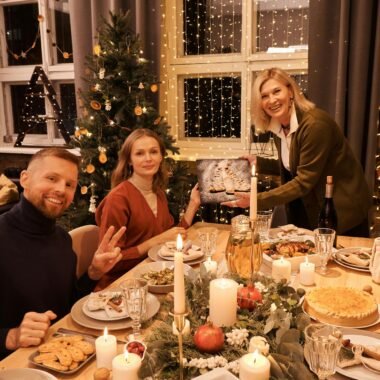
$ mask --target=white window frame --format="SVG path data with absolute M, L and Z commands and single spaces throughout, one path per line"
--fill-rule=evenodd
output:
M 164 52 L 165 60 L 163 64 L 162 75 L 167 80 L 165 93 L 161 99 L 161 111 L 165 113 L 168 123 L 172 127 L 171 132 L 176 139 L 176 144 L 180 149 L 180 155 L 173 157 L 180 160 L 194 160 L 204 158 L 214 158 L 218 157 L 235 158 L 251 152 L 256 154 L 257 145 L 250 143 L 251 109 L 251 89 L 254 78 L 254 73 L 263 69 L 277 66 L 285 69 L 292 74 L 306 74 L 308 67 L 308 52 L 282 53 L 256 53 L 252 51 L 252 29 L 256 21 L 254 15 L 255 0 L 242 1 L 242 34 L 248 36 L 242 39 L 241 52 L 235 54 L 191 56 L 182 56 L 183 49 L 182 34 L 182 0 L 165 0 L 165 7 L 166 13 L 164 23 L 164 46 L 167 47 Z M 184 117 L 183 103 L 184 99 L 183 88 L 183 76 L 200 75 L 206 76 L 223 74 L 232 73 L 241 76 L 241 139 L 231 138 L 210 138 L 184 137 Z
M 2 8 L 0 10 L 0 44 L 1 48 L 0 52 L 1 56 L 0 77 L 0 152 L 9 152 L 20 153 L 21 148 L 12 147 L 17 138 L 17 133 L 13 133 L 13 119 L 10 92 L 10 85 L 27 84 L 31 78 L 35 65 L 13 66 L 7 66 L 7 54 L 5 40 L 5 27 Z M 39 14 L 44 17 L 44 21 L 40 23 L 40 35 L 42 55 L 42 63 L 40 64 L 56 91 L 58 93 L 58 87 L 60 83 L 74 83 L 74 63 L 57 63 L 57 52 L 52 46 L 51 41 L 55 40 L 54 34 L 55 32 L 54 25 L 53 9 L 49 14 L 49 0 L 4 0 L 0 2 L 0 8 L 7 6 L 37 3 L 39 8 Z M 64 139 L 55 137 L 53 121 L 47 121 L 47 134 L 43 135 L 31 134 L 26 134 L 23 143 L 23 152 L 27 151 L 33 153 L 36 149 L 27 146 L 43 146 L 64 145 Z M 46 112 L 47 116 L 54 113 L 47 98 L 45 101 Z M 12 142 L 8 142 L 4 141 L 5 136 L 12 136 Z M 47 29 L 51 30 L 48 37 Z M 39 80 L 38 84 L 43 84 Z

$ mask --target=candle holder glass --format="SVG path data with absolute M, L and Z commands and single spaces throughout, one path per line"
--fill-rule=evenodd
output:
M 259 271 L 263 260 L 262 251 L 260 241 L 260 237 L 255 228 L 255 223 L 250 221 L 248 217 L 243 215 L 239 215 L 231 220 L 231 231 L 226 249 L 226 260 L 230 276 L 236 275 L 247 279 L 252 280 L 253 275 Z
M 185 329 L 186 323 L 186 317 L 188 314 L 187 312 L 183 313 L 178 313 L 170 312 L 169 314 L 174 317 L 174 323 L 178 333 L 178 337 L 179 357 L 179 380 L 183 380 L 184 378 L 184 371 L 183 362 L 184 358 L 183 353 L 183 337 Z

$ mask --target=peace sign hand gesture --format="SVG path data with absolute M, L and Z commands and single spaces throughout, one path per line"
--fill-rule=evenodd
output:
M 110 226 L 107 231 L 98 247 L 98 248 L 94 255 L 91 265 L 89 266 L 88 273 L 89 277 L 93 280 L 98 280 L 106 273 L 114 267 L 114 265 L 122 259 L 122 255 L 120 252 L 120 248 L 115 246 L 123 234 L 125 233 L 126 227 L 121 227 L 114 235 L 115 226 Z

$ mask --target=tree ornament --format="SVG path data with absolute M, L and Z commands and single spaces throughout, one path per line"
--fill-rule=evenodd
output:
M 80 138 L 81 136 L 81 130 L 77 128 L 76 127 L 74 134 L 74 135 L 76 138 Z
M 134 109 L 134 111 L 135 115 L 140 116 L 142 115 L 143 111 L 142 107 L 139 105 L 137 105 Z
M 101 105 L 98 101 L 92 100 L 90 103 L 91 108 L 93 108 L 95 110 L 99 110 L 101 109 Z
M 44 16 L 42 15 L 38 15 L 38 20 L 39 22 L 43 22 L 44 20 Z
M 105 109 L 106 111 L 110 111 L 112 108 L 111 102 L 108 98 L 105 102 Z
M 70 54 L 67 52 L 63 52 L 62 55 L 64 59 L 69 59 L 70 58 Z
M 154 85 L 153 83 L 150 87 L 151 92 L 155 93 L 156 92 L 158 91 L 158 85 L 154 83 Z
M 89 212 L 94 213 L 96 212 L 96 197 L 97 196 L 93 195 L 90 197 L 90 201 Z
M 86 172 L 90 174 L 94 173 L 95 171 L 95 167 L 94 165 L 90 163 L 90 165 L 89 163 L 86 167 Z
M 99 79 L 104 79 L 105 75 L 105 68 L 100 68 L 99 72 L 98 76 L 99 74 Z
M 107 162 L 108 159 L 106 154 L 103 152 L 100 153 L 98 158 L 99 162 L 103 164 Z
M 146 113 L 147 111 L 147 107 L 144 106 L 142 109 L 143 113 Z
M 99 83 L 96 83 L 94 87 L 95 91 L 100 91 L 101 89 L 101 87 Z
M 160 116 L 155 119 L 153 124 L 156 125 L 160 124 L 160 123 L 162 119 L 162 117 Z
M 88 190 L 88 187 L 86 186 L 82 186 L 80 190 L 81 194 L 83 195 L 87 194 Z
M 101 48 L 99 44 L 98 44 L 93 47 L 93 51 L 94 55 L 99 56 L 100 56 L 101 52 Z
M 142 82 L 140 82 L 138 86 L 139 89 L 142 90 L 144 89 L 144 86 Z

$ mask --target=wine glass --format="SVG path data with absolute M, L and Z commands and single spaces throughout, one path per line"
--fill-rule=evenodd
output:
M 120 285 L 121 289 L 124 291 L 126 302 L 127 309 L 129 317 L 132 319 L 133 337 L 135 339 L 141 335 L 140 330 L 141 324 L 141 320 L 145 317 L 146 311 L 146 301 L 147 297 L 148 281 L 144 279 L 140 278 L 132 278 L 123 281 Z M 131 337 L 127 337 L 128 340 Z
M 335 230 L 328 228 L 318 228 L 314 230 L 314 234 L 316 250 L 317 254 L 319 254 L 321 259 L 321 266 L 319 270 L 320 274 L 324 275 L 328 274 L 327 265 L 328 262 L 331 257 L 333 245 L 336 233 Z
M 201 245 L 201 248 L 204 253 L 206 257 L 205 258 L 210 260 L 213 254 L 216 250 L 218 231 L 216 228 L 210 227 L 205 227 L 198 230 L 198 237 L 200 241 Z
M 340 330 L 333 326 L 325 325 L 320 323 L 314 324 L 315 323 L 308 325 L 305 329 L 305 339 L 304 354 L 310 368 L 318 377 L 318 379 L 323 380 L 334 374 L 339 352 L 341 347 L 342 333 Z

